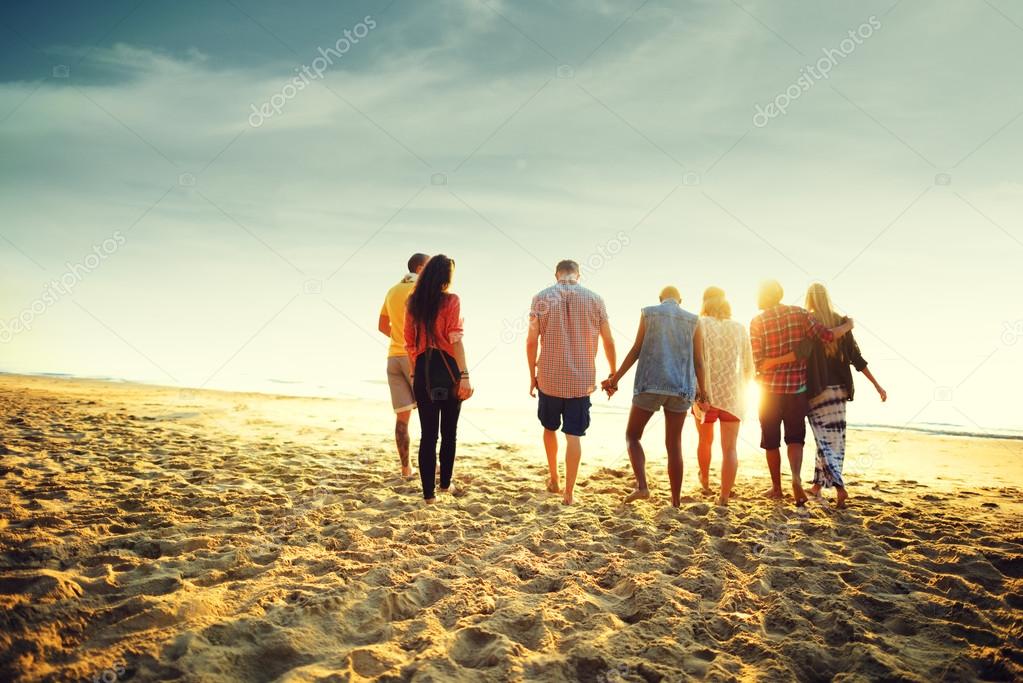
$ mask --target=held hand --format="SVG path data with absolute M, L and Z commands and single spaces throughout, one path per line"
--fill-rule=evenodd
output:
M 535 398 L 537 394 L 536 393 L 538 389 L 538 382 L 536 376 L 533 376 L 531 379 L 529 394 L 531 397 Z
M 609 400 L 618 390 L 617 382 L 612 374 L 601 383 L 601 388 L 608 396 Z
M 458 388 L 458 399 L 465 401 L 473 395 L 474 390 L 468 377 L 463 377 L 460 382 Z
M 706 413 L 711 407 L 707 396 L 705 392 L 698 389 L 694 398 L 694 402 L 699 408 L 702 413 Z

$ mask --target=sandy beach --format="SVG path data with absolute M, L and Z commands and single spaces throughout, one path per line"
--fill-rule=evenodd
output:
M 544 460 L 538 443 L 476 439 L 467 427 L 456 467 L 456 493 L 429 510 L 421 504 L 418 483 L 397 478 L 388 407 L 369 401 L 288 398 L 4 375 L 0 523 L 0 679 L 16 681 L 114 680 L 243 681 L 826 681 L 1019 680 L 1023 675 L 1023 496 L 1019 487 L 1023 442 L 879 432 L 851 432 L 851 453 L 884 451 L 888 465 L 869 468 L 851 482 L 852 506 L 844 511 L 814 500 L 805 510 L 756 498 L 766 484 L 761 456 L 744 448 L 736 499 L 728 509 L 716 508 L 695 485 L 695 453 L 687 448 L 683 505 L 677 510 L 668 506 L 659 435 L 651 433 L 648 452 L 655 500 L 623 508 L 618 504 L 632 482 L 626 466 L 585 462 L 574 508 L 543 492 Z M 492 415 L 472 413 L 466 417 L 502 434 Z

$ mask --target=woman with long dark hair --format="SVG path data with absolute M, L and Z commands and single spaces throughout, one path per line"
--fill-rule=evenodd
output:
M 424 499 L 427 504 L 434 504 L 437 467 L 437 443 L 440 436 L 440 491 L 444 493 L 450 490 L 456 451 L 457 426 L 462 401 L 470 397 L 473 391 L 469 378 L 462 339 L 463 329 L 458 296 L 448 292 L 454 272 L 455 262 L 442 253 L 430 259 L 419 276 L 414 290 L 408 301 L 404 335 L 413 378 L 413 390 L 418 408 L 421 430 L 418 459 Z

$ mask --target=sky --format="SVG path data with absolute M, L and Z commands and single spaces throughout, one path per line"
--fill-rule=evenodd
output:
M 781 280 L 789 303 L 800 303 L 810 281 L 824 281 L 841 310 L 854 318 L 859 346 L 891 398 L 884 406 L 861 380 L 850 421 L 893 425 L 950 424 L 976 431 L 1023 428 L 1015 396 L 1023 376 L 1023 169 L 1022 8 L 1006 0 L 845 2 L 575 0 L 543 2 L 464 0 L 276 3 L 250 0 L 164 2 L 4 3 L 0 18 L 0 369 L 154 381 L 170 385 L 385 398 L 386 339 L 375 330 L 380 304 L 413 252 L 446 253 L 458 262 L 453 290 L 461 296 L 478 405 L 530 409 L 524 350 L 525 315 L 532 295 L 552 282 L 555 262 L 572 257 L 585 265 L 584 283 L 605 297 L 622 357 L 632 341 L 639 315 L 666 283 L 678 286 L 688 308 L 697 309 L 704 286 L 723 286 L 743 323 L 755 316 L 755 286 L 766 277 Z

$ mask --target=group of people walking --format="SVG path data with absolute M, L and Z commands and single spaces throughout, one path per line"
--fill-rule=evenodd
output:
M 784 291 L 776 280 L 762 283 L 758 296 L 759 313 L 747 328 L 731 318 L 731 307 L 722 288 L 706 288 L 699 315 L 683 309 L 680 292 L 672 285 L 661 290 L 658 304 L 642 308 L 636 339 L 620 366 L 603 298 L 580 284 L 580 267 L 574 260 L 563 260 L 555 267 L 555 283 L 532 297 L 526 351 L 531 396 L 538 397 L 538 413 L 548 465 L 547 491 L 562 495 L 562 503 L 572 505 L 581 456 L 581 440 L 590 425 L 591 395 L 598 389 L 595 360 L 601 345 L 612 373 L 598 385 L 610 398 L 617 392 L 620 381 L 636 366 L 632 405 L 626 429 L 626 443 L 636 485 L 624 502 L 650 498 L 642 436 L 653 414 L 664 410 L 668 474 L 673 506 L 680 506 L 683 469 L 681 435 L 688 413 L 697 421 L 699 478 L 705 494 L 712 494 L 708 475 L 717 422 L 723 462 L 717 504 L 729 504 L 738 468 L 737 443 L 748 383 L 756 378 L 761 385 L 760 430 L 772 483 L 765 495 L 782 499 L 781 446 L 784 441 L 790 469 L 793 500 L 800 507 L 824 488 L 835 487 L 838 507 L 844 506 L 848 496 L 842 473 L 845 451 L 846 403 L 853 398 L 852 366 L 870 380 L 883 402 L 888 397 L 867 366 L 852 335 L 853 321 L 836 313 L 824 285 L 812 284 L 803 307 L 782 304 Z M 418 461 L 424 499 L 428 505 L 436 501 L 439 440 L 439 492 L 451 490 L 461 403 L 473 395 L 465 353 L 459 298 L 449 291 L 456 264 L 448 256 L 415 254 L 408 262 L 408 273 L 388 292 L 380 314 L 379 330 L 391 339 L 387 373 L 396 420 L 395 439 L 404 478 L 412 478 L 408 424 L 413 409 L 418 409 L 421 427 Z M 810 494 L 802 486 L 801 473 L 807 418 L 818 448 Z M 558 466 L 559 430 L 565 435 L 565 476 L 563 490 Z

